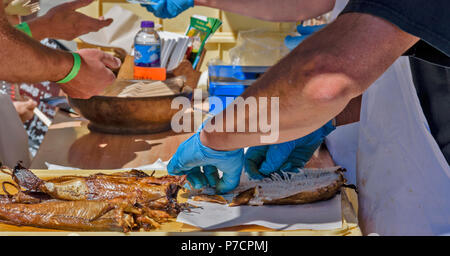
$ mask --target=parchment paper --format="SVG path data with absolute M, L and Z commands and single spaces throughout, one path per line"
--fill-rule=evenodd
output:
M 189 203 L 203 207 L 194 209 L 190 212 L 183 212 L 178 215 L 177 221 L 195 226 L 207 230 L 243 225 L 258 225 L 278 230 L 297 230 L 301 229 L 322 230 L 329 230 L 342 228 L 341 201 L 341 196 L 339 194 L 330 200 L 318 202 L 310 204 L 281 206 L 246 206 L 230 207 L 223 205 L 205 202 L 195 202 L 189 199 Z

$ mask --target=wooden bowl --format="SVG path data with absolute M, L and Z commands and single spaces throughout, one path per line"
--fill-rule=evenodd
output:
M 100 96 L 95 96 L 88 99 L 83 99 L 69 98 L 69 103 L 77 112 L 90 121 L 87 127 L 92 131 L 115 134 L 144 134 L 162 132 L 170 129 L 171 119 L 180 109 L 171 109 L 171 103 L 174 98 L 181 96 L 192 98 L 192 88 L 188 86 L 182 86 L 179 94 L 164 96 L 138 97 L 126 97 L 128 98 L 113 96 L 119 94 L 124 87 L 136 82 L 131 80 L 118 80 Z

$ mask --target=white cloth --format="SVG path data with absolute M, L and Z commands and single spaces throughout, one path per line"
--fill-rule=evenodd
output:
M 359 122 L 355 123 L 339 126 L 332 133 L 327 136 L 325 142 L 330 153 L 335 163 L 340 166 L 346 169 L 344 176 L 346 179 L 348 184 L 356 184 L 356 154 L 358 147 L 358 142 Z
M 364 234 L 375 233 L 382 235 L 436 235 L 450 232 L 450 168 L 429 130 L 427 122 L 422 110 L 413 83 L 408 58 L 401 57 L 363 94 L 357 156 L 357 184 L 359 188 L 359 219 Z
M 5 165 L 12 168 L 16 165 L 18 161 L 23 161 L 23 163 L 27 168 L 30 164 L 30 156 L 28 148 L 28 136 L 9 96 L 5 94 L 0 93 L 0 116 L 1 120 L 0 125 L 0 161 Z
M 339 127 L 326 138 L 327 145 L 333 158 L 337 163 L 350 171 L 350 180 L 355 180 L 355 173 L 359 190 L 359 223 L 364 234 L 397 235 L 437 235 L 450 232 L 450 168 L 438 146 L 429 131 L 428 125 L 420 105 L 412 80 L 409 63 L 407 57 L 401 57 L 364 93 L 361 112 L 361 121 L 356 125 L 348 125 Z M 347 0 L 337 0 L 331 16 L 335 18 L 346 5 Z M 356 166 L 352 163 L 356 159 Z

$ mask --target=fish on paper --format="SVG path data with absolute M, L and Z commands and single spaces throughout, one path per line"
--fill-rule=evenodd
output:
M 274 173 L 268 178 L 260 180 L 248 180 L 243 179 L 240 184 L 233 192 L 233 198 L 229 206 L 250 205 L 254 206 L 269 205 L 287 205 L 311 203 L 332 198 L 335 194 L 339 192 L 341 187 L 345 184 L 346 180 L 343 176 L 345 169 L 338 167 L 318 169 L 298 169 L 298 173 Z M 210 189 L 205 189 L 200 193 L 207 194 L 211 193 Z

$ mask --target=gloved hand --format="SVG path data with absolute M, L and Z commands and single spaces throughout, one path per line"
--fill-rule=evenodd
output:
M 200 131 L 199 131 L 180 145 L 176 152 L 170 161 L 167 168 L 170 175 L 187 175 L 187 179 L 195 189 L 199 189 L 207 185 L 209 185 L 216 188 L 216 193 L 221 194 L 229 192 L 236 187 L 239 183 L 244 160 L 244 153 L 243 149 L 231 151 L 216 151 L 201 144 L 200 137 Z M 223 172 L 223 176 L 219 178 L 218 169 Z M 200 167 L 204 167 L 202 173 Z
M 288 35 L 285 39 L 285 43 L 286 47 L 292 50 L 296 47 L 304 40 L 312 34 L 326 26 L 326 24 L 321 25 L 309 26 L 305 26 L 302 24 L 297 26 L 297 30 L 300 35 L 301 36 L 294 36 Z
M 189 8 L 194 6 L 194 0 L 151 0 L 152 4 L 140 4 L 144 7 L 147 8 L 148 11 L 153 13 L 156 17 L 163 18 L 173 18 L 177 16 L 182 12 Z
M 279 171 L 287 171 L 296 172 L 298 168 L 302 168 L 309 160 L 315 151 L 321 144 L 326 136 L 334 130 L 335 128 L 330 121 L 322 127 L 310 134 L 299 139 L 279 144 L 251 147 L 246 151 L 245 158 L 244 169 L 250 179 L 262 179 L 271 175 L 271 173 Z

